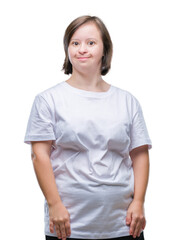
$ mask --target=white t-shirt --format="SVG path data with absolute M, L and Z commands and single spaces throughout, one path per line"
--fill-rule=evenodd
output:
M 133 198 L 134 188 L 134 178 L 132 164 L 129 153 L 133 149 L 142 145 L 148 145 L 149 150 L 152 147 L 140 105 L 137 99 L 130 93 L 115 86 L 111 85 L 109 90 L 105 92 L 96 92 L 79 89 L 72 86 L 64 81 L 40 93 L 36 96 L 33 104 L 29 119 L 24 142 L 29 144 L 32 141 L 37 141 L 54 140 L 50 158 L 58 190 L 63 203 L 70 213 L 71 233 L 70 238 L 100 239 L 120 237 L 129 235 L 129 226 L 126 225 L 126 215 L 128 207 Z M 56 236 L 56 233 L 51 234 L 49 230 L 49 213 L 47 203 L 45 199 L 45 235 Z

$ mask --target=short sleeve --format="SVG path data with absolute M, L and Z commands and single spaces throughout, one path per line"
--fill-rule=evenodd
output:
M 25 133 L 24 143 L 30 144 L 32 140 L 33 141 L 38 141 L 55 140 L 54 127 L 54 115 L 49 105 L 45 99 L 40 95 L 37 95 L 34 100 L 30 114 L 27 125 L 26 134 Z
M 140 103 L 137 101 L 136 111 L 135 112 L 132 121 L 132 123 L 130 131 L 130 138 L 131 142 L 130 143 L 129 152 L 133 149 L 143 145 L 148 145 L 148 149 L 151 149 L 152 147 L 152 143 L 150 138 L 148 132 L 145 120 L 144 119 L 143 112 Z

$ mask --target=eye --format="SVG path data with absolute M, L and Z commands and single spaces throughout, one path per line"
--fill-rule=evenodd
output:
M 72 44 L 74 46 L 78 46 L 80 44 L 76 41 L 73 41 Z
M 93 46 L 95 43 L 94 41 L 89 41 L 88 44 L 89 45 Z

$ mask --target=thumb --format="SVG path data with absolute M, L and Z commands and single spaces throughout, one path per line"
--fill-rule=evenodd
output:
M 127 212 L 126 220 L 126 224 L 129 225 L 131 224 L 132 218 L 132 213 L 131 212 Z
M 53 233 L 54 233 L 54 224 L 52 220 L 50 218 L 49 228 L 50 226 L 50 232 Z

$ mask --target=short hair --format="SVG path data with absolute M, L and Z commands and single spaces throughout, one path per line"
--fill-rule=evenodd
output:
M 101 68 L 101 75 L 106 75 L 110 69 L 111 67 L 111 61 L 112 57 L 113 47 L 110 35 L 105 25 L 101 19 L 95 16 L 84 15 L 84 16 L 79 17 L 72 21 L 67 28 L 65 32 L 63 41 L 64 45 L 65 54 L 65 58 L 62 70 L 64 70 L 64 73 L 67 74 L 72 74 L 72 65 L 69 59 L 68 52 L 68 47 L 71 39 L 75 31 L 81 26 L 86 23 L 87 23 L 91 22 L 96 24 L 96 25 L 100 31 L 103 43 L 103 54 Z

